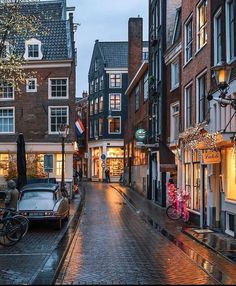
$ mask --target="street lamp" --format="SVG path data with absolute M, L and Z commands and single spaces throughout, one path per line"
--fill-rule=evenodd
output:
M 211 92 L 210 91 L 207 97 L 207 98 L 210 102 L 213 99 L 218 102 L 219 102 L 222 107 L 226 107 L 227 105 L 231 105 L 236 111 L 236 99 L 234 99 L 229 96 L 227 96 L 228 89 L 229 87 L 229 83 L 232 67 L 225 62 L 221 62 L 221 63 L 217 65 L 212 67 L 211 70 L 214 72 L 214 76 L 218 87 L 220 91 L 220 93 L 219 98 L 213 98 L 213 96 Z
M 61 191 L 64 196 L 66 196 L 68 195 L 65 187 L 64 172 L 64 166 L 65 148 L 65 140 L 69 132 L 69 126 L 66 124 L 60 124 L 59 130 L 58 130 L 60 138 L 61 136 L 62 142 L 61 140 L 62 146 L 62 164 L 61 181 Z

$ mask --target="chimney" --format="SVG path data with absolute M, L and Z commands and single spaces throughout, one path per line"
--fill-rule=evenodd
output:
M 143 32 L 143 20 L 144 19 L 139 16 L 136 18 L 129 18 L 128 27 L 128 74 L 129 82 L 130 82 L 138 68 L 141 64 L 142 62 L 142 52 Z

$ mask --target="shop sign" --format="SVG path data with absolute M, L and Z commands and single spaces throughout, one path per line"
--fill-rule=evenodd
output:
M 139 129 L 135 132 L 135 137 L 138 142 L 142 142 L 145 141 L 147 135 L 147 131 L 145 129 L 141 128 Z
M 221 156 L 219 151 L 215 151 L 209 150 L 210 151 L 206 151 L 202 153 L 202 163 L 205 164 L 216 164 L 221 162 Z

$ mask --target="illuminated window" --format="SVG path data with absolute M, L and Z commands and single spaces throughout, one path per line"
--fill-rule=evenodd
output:
M 103 97 L 102 95 L 99 99 L 99 112 L 102 112 L 103 110 Z
M 236 201 L 236 161 L 236 156 L 234 153 L 233 149 L 228 148 L 226 151 L 226 178 L 227 176 L 226 185 L 227 183 L 226 190 L 226 195 L 227 199 Z
M 120 134 L 121 132 L 121 117 L 113 117 L 111 118 L 113 119 L 109 120 L 109 134 Z
M 207 2 L 208 1 L 205 0 L 201 1 L 197 8 L 197 47 L 198 51 L 200 49 L 206 44 L 207 40 Z
M 62 172 L 62 154 L 56 154 L 56 174 L 57 176 L 61 176 Z
M 121 94 L 110 94 L 109 96 L 110 100 L 110 104 L 109 106 L 110 108 L 108 109 L 115 111 L 120 111 L 121 109 Z
M 122 87 L 121 78 L 121 74 L 116 73 L 114 74 L 110 74 L 109 77 L 109 87 L 112 88 L 120 88 Z
M 0 154 L 0 176 L 4 176 L 8 175 L 9 158 L 9 154 Z

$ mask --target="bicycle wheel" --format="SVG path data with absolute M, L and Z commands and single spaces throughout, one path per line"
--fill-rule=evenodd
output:
M 15 215 L 12 217 L 16 219 L 21 223 L 23 231 L 22 237 L 24 237 L 28 231 L 29 225 L 29 220 L 25 217 L 22 215 Z
M 0 222 L 0 244 L 4 246 L 12 246 L 18 242 L 22 237 L 23 232 L 22 229 L 20 222 L 12 218 L 6 218 Z
M 6 223 L 5 221 L 6 232 L 6 236 L 8 239 L 8 240 L 13 242 L 17 242 L 22 238 L 24 231 L 22 225 L 20 221 L 12 217 L 13 218 L 7 218 Z
M 168 217 L 169 218 L 173 220 L 175 220 L 180 219 L 181 215 L 181 212 L 176 209 L 173 205 L 171 205 L 167 207 L 166 212 L 166 213 Z

